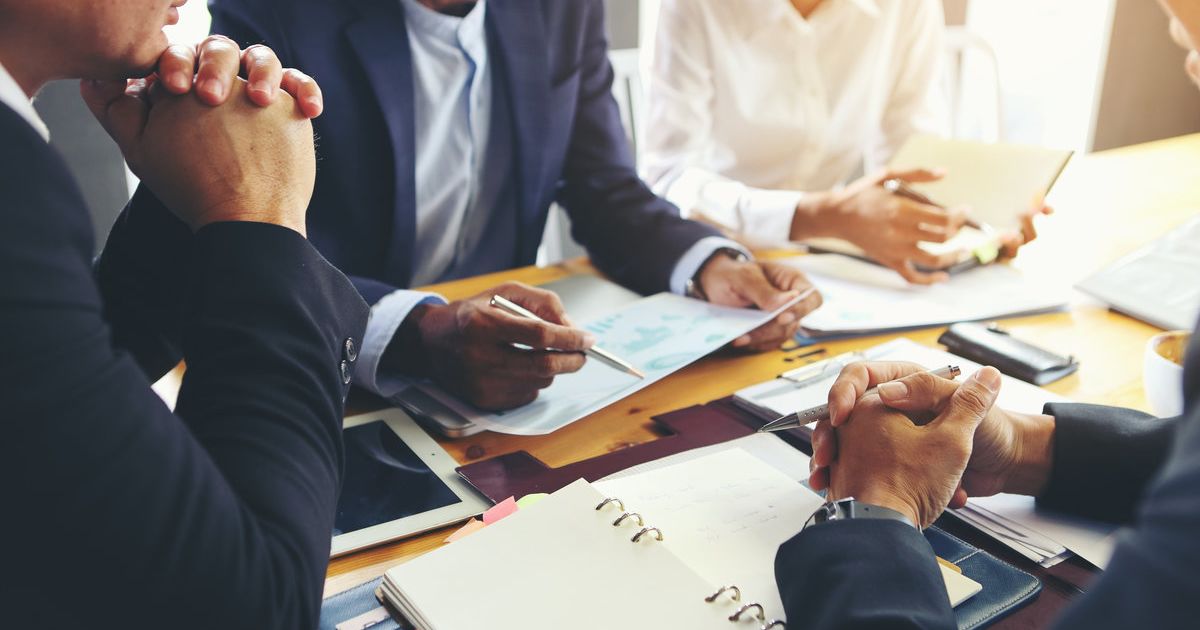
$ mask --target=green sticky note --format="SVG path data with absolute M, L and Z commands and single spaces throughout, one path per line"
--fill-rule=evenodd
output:
M 549 495 L 545 493 L 533 493 L 535 494 L 530 494 L 523 497 L 516 502 L 519 509 L 525 509 L 541 501 Z

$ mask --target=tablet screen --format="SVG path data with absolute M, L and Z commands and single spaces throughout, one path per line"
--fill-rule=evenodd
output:
M 339 500 L 333 535 L 340 535 L 457 503 L 461 500 L 413 451 L 384 421 L 379 420 L 344 430 L 345 454 L 345 469 L 341 495 Z

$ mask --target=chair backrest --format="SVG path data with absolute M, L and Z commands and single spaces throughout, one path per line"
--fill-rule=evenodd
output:
M 614 79 L 612 90 L 631 151 L 636 163 L 638 152 L 638 141 L 643 100 L 643 88 L 641 79 L 639 50 L 635 49 L 610 50 L 609 56 L 614 72 Z M 537 258 L 538 265 L 552 264 L 567 259 L 585 255 L 587 251 L 572 239 L 570 232 L 571 224 L 565 211 L 556 204 L 551 207 Z
M 610 50 L 609 56 L 614 72 L 613 94 L 618 104 L 622 121 L 636 161 L 638 154 L 641 116 L 643 104 L 643 88 L 640 67 L 640 58 L 638 49 Z
M 80 188 L 91 212 L 97 251 L 101 249 L 113 224 L 129 198 L 131 189 L 127 181 L 125 164 L 119 149 L 99 124 L 80 98 L 78 81 L 52 81 L 39 93 L 34 106 L 50 129 L 51 143 L 62 155 Z
M 951 26 L 946 28 L 945 41 L 945 54 L 946 68 L 944 83 L 953 137 L 996 142 L 1004 140 L 1004 118 L 1001 83 L 998 58 L 993 48 L 984 38 L 962 26 Z

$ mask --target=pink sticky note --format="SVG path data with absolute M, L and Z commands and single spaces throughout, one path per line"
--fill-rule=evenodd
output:
M 468 521 L 458 530 L 445 539 L 445 543 L 451 543 L 461 539 L 486 527 L 486 524 L 478 519 L 473 518 Z
M 492 524 L 499 521 L 517 511 L 518 507 L 514 497 L 510 497 L 498 503 L 483 514 L 483 522 L 487 524 Z

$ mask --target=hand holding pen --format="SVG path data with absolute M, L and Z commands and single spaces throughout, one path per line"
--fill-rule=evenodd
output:
M 592 345 L 583 352 L 588 356 L 594 358 L 613 368 L 641 379 L 645 379 L 645 375 L 631 364 L 596 345 Z M 543 322 L 537 315 L 500 295 L 494 295 L 490 302 L 491 306 L 501 309 L 515 316 L 534 321 Z
M 559 376 L 581 370 L 586 360 L 584 352 L 596 343 L 595 335 L 572 326 L 557 295 L 544 289 L 512 282 L 501 284 L 475 296 L 443 305 L 428 301 L 415 307 L 404 320 L 395 337 L 403 341 L 386 350 L 380 364 L 389 371 L 430 377 L 441 387 L 482 410 L 497 411 L 515 408 L 531 402 Z M 515 315 L 491 305 L 492 298 L 498 294 L 538 315 L 537 320 Z
M 1037 238 L 1037 231 L 1034 223 L 1036 216 L 1053 214 L 1053 209 L 1045 203 L 1045 199 L 1040 196 L 1033 200 L 1029 209 L 1018 214 L 1020 225 L 1019 229 L 1002 233 L 989 224 L 969 217 L 965 219 L 964 225 L 978 230 L 994 238 L 999 248 L 996 252 L 980 259 L 978 251 L 968 262 L 978 259 L 979 264 L 987 264 L 993 261 L 998 253 L 1000 259 L 1014 258 L 1021 247 Z M 888 178 L 880 184 L 886 190 L 897 196 L 934 207 L 942 208 L 946 207 L 924 194 L 914 189 L 903 180 L 898 178 Z

